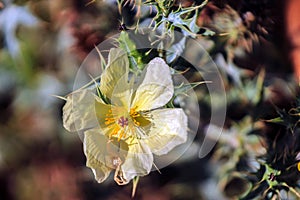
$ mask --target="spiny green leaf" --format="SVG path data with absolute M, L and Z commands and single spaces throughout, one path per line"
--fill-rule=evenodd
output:
M 280 175 L 281 173 L 281 171 L 279 171 L 270 167 L 269 165 L 265 164 L 266 170 L 262 179 L 262 181 L 267 181 L 268 185 L 272 188 L 277 185 L 279 184 L 277 180 L 276 180 L 276 176 Z M 273 180 L 272 176 L 274 176 L 275 177 Z
M 181 6 L 176 10 L 172 10 L 170 13 L 169 11 L 172 4 L 168 3 L 166 5 L 165 1 L 147 1 L 148 4 L 156 5 L 158 12 L 155 18 L 154 17 L 154 21 L 156 21 L 155 28 L 156 29 L 162 24 L 167 28 L 168 32 L 174 32 L 174 28 L 176 27 L 181 29 L 185 35 L 192 36 L 190 37 L 195 37 L 197 36 L 200 29 L 200 28 L 197 24 L 198 15 L 199 9 L 203 7 L 207 4 L 208 0 L 205 0 L 201 5 L 182 8 Z M 216 34 L 212 31 L 205 28 L 202 28 L 202 30 L 206 30 L 200 35 L 213 35 Z

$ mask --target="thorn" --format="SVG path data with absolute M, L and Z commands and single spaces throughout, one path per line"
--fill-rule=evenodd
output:
M 163 174 L 161 172 L 154 162 L 153 161 L 153 165 L 160 174 Z
M 136 176 L 135 178 L 134 176 L 133 183 L 132 193 L 131 197 L 134 198 L 136 191 L 139 180 L 139 176 Z
M 101 53 L 101 52 L 95 44 L 94 46 L 99 56 L 100 62 L 101 60 L 101 65 L 103 71 L 105 69 L 107 64 L 104 58 Z
M 52 96 L 63 100 L 67 101 L 67 98 L 56 95 L 50 95 Z
M 85 6 L 89 6 L 91 4 L 96 2 L 96 0 L 91 0 L 91 1 L 85 4 Z

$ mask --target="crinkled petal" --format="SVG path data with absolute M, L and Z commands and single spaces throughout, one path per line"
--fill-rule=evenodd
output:
M 86 165 L 87 167 L 91 168 L 92 171 L 97 182 L 100 183 L 106 180 L 112 170 L 111 168 L 107 167 L 97 160 L 90 156 L 87 160 Z
M 110 142 L 107 137 L 100 133 L 98 129 L 92 129 L 85 132 L 84 143 L 84 152 L 86 156 L 87 160 L 86 165 L 91 168 L 95 176 L 95 178 L 99 183 L 104 181 L 110 173 L 112 169 L 117 169 L 124 159 L 126 155 L 128 148 L 126 143 L 122 141 L 119 143 L 115 140 Z
M 121 171 L 123 175 L 125 180 L 128 182 L 134 178 L 136 176 L 143 176 L 149 174 L 152 167 L 153 161 L 153 156 L 150 149 L 143 141 L 135 139 L 130 138 L 127 140 L 131 143 L 129 144 L 128 145 L 128 153 L 125 159 L 125 161 L 121 166 Z
M 85 130 L 101 126 L 102 129 L 106 127 L 104 123 L 105 121 L 105 115 L 111 107 L 103 103 L 101 99 L 94 94 L 91 90 L 85 89 L 83 90 L 76 91 L 67 97 L 67 101 L 63 109 L 63 124 L 66 129 L 71 132 Z
M 157 108 L 163 106 L 169 102 L 173 95 L 174 91 L 170 70 L 168 66 L 163 59 L 159 58 L 155 58 L 149 62 L 150 63 L 146 66 L 143 77 L 144 76 L 135 93 L 135 95 L 131 105 L 131 107 L 137 107 L 137 109 L 141 111 L 145 110 L 149 110 Z
M 108 167 L 105 163 L 106 146 L 107 140 L 104 136 L 100 134 L 95 131 L 88 131 L 85 133 L 84 142 L 84 152 L 86 156 L 87 160 L 86 162 L 86 166 L 91 168 L 94 174 L 96 180 L 100 183 L 107 179 L 107 178 L 112 170 L 112 168 Z
M 119 82 L 122 81 L 120 84 L 123 85 L 124 91 L 129 89 L 128 88 L 128 82 L 127 84 L 128 79 L 129 67 L 129 63 L 127 55 L 122 49 L 118 48 L 112 48 L 110 51 L 109 55 L 108 64 L 107 68 L 105 69 L 101 76 L 100 90 L 107 98 L 111 99 L 112 95 L 113 94 L 115 85 Z M 125 78 L 121 79 L 123 78 L 121 77 L 127 77 Z
M 166 154 L 170 151 L 175 147 L 187 141 L 187 117 L 182 109 L 158 109 L 160 110 L 155 110 L 150 113 L 153 119 L 154 126 L 151 126 L 149 134 L 146 140 L 147 145 L 150 147 L 152 152 L 156 155 L 162 155 Z

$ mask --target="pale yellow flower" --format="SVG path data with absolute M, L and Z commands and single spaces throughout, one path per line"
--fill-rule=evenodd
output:
M 89 89 L 83 89 L 76 91 L 67 97 L 67 102 L 63 109 L 63 117 L 64 127 L 70 131 L 75 131 L 84 132 L 84 152 L 87 158 L 87 166 L 91 168 L 98 182 L 104 181 L 109 175 L 112 170 L 115 170 L 115 181 L 119 184 L 126 184 L 136 176 L 143 176 L 149 174 L 153 165 L 153 154 L 158 155 L 162 155 L 166 154 L 176 146 L 185 142 L 187 138 L 187 117 L 181 108 L 166 108 L 165 105 L 173 98 L 174 89 L 169 66 L 160 58 L 153 58 L 145 68 L 141 76 L 136 77 L 129 73 L 129 64 L 127 55 L 121 49 L 112 49 L 109 54 L 108 66 L 102 74 L 99 89 L 101 93 L 105 98 L 95 95 L 93 91 Z

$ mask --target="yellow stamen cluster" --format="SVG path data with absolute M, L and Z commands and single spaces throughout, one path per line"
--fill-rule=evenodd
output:
M 130 109 L 130 115 L 133 121 L 136 126 L 140 126 L 141 125 L 140 122 L 137 121 L 136 118 L 141 116 L 142 115 L 138 112 L 136 112 L 137 106 L 135 107 Z
M 108 112 L 110 112 L 106 114 L 105 123 L 107 125 L 111 125 L 109 124 L 115 123 L 115 121 L 114 117 L 112 113 L 112 112 L 111 108 Z
M 110 139 L 113 136 L 118 135 L 118 141 L 120 141 L 122 137 L 125 137 L 126 135 L 123 127 L 122 129 L 121 126 L 118 124 L 116 119 L 117 117 L 114 113 L 113 115 L 113 111 L 111 108 L 106 115 L 105 122 L 106 125 L 108 125 L 108 127 L 112 128 L 113 126 L 113 130 L 110 132 L 109 137 Z

